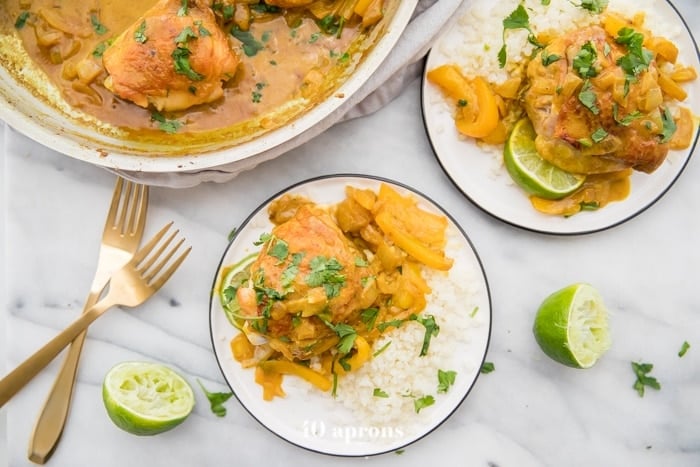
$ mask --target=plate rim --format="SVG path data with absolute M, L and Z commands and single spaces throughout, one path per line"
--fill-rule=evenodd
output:
M 461 225 L 455 218 L 438 203 L 424 193 L 402 182 L 381 176 L 368 174 L 350 173 L 334 173 L 310 177 L 294 183 L 278 191 L 258 205 L 240 224 L 224 249 L 219 262 L 216 268 L 210 294 L 208 315 L 210 338 L 213 353 L 220 371 L 227 385 L 240 405 L 260 425 L 277 437 L 292 445 L 308 451 L 332 457 L 346 458 L 373 457 L 396 451 L 402 449 L 423 439 L 432 433 L 453 416 L 456 411 L 460 408 L 475 386 L 481 374 L 478 369 L 473 380 L 469 383 L 463 396 L 450 409 L 447 414 L 424 433 L 417 436 L 413 436 L 398 446 L 365 453 L 338 453 L 326 451 L 301 444 L 285 437 L 264 422 L 243 402 L 227 377 L 219 355 L 216 350 L 213 321 L 214 309 L 214 303 L 217 297 L 214 293 L 221 268 L 224 266 L 224 259 L 237 237 L 252 220 L 275 199 L 282 195 L 302 186 L 327 180 L 347 178 L 360 179 L 378 182 L 385 182 L 402 188 L 423 198 L 433 204 L 442 214 L 446 216 L 455 227 L 466 242 L 473 255 L 484 285 L 485 300 L 488 304 L 488 320 L 483 351 L 479 364 L 479 369 L 486 360 L 490 344 L 493 328 L 493 303 L 488 279 L 482 260 L 471 239 Z
M 612 229 L 633 219 L 645 212 L 658 202 L 672 188 L 683 173 L 694 156 L 700 136 L 700 126 L 696 127 L 695 136 L 691 145 L 687 150 L 688 154 L 674 176 L 658 194 L 632 213 L 626 214 L 616 221 L 604 225 L 586 229 L 554 231 L 511 220 L 505 216 L 494 213 L 468 194 L 467 190 L 457 183 L 453 175 L 445 166 L 437 150 L 429 129 L 426 114 L 426 96 L 427 80 L 426 76 L 430 55 L 435 52 L 432 46 L 423 63 L 420 88 L 421 118 L 432 153 L 443 171 L 454 187 L 478 209 L 492 217 L 506 224 L 530 232 L 561 237 L 588 235 Z M 656 0 L 660 2 L 664 2 L 673 10 L 683 29 L 688 35 L 693 46 L 695 58 L 700 62 L 700 50 L 692 30 L 678 9 L 671 0 Z M 437 38 L 433 45 L 437 44 L 441 38 Z M 443 35 L 449 31 L 445 30 Z

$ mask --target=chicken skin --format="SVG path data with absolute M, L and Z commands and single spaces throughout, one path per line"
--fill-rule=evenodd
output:
M 633 78 L 618 63 L 629 52 L 624 46 L 608 36 L 603 28 L 593 26 L 573 31 L 555 39 L 528 64 L 527 75 L 530 84 L 524 95 L 525 109 L 537 133 L 536 146 L 541 156 L 555 165 L 570 172 L 585 174 L 613 172 L 628 168 L 651 173 L 664 161 L 669 149 L 668 144 L 662 142 L 663 122 L 663 102 L 655 61 L 651 59 L 646 69 Z
M 234 77 L 239 61 L 226 36 L 217 25 L 214 14 L 206 2 L 202 0 L 191 1 L 186 8 L 180 0 L 161 0 L 119 36 L 103 55 L 103 63 L 109 75 L 104 85 L 118 96 L 145 108 L 151 106 L 160 111 L 172 111 L 183 110 L 199 104 L 209 103 L 223 96 L 223 83 Z

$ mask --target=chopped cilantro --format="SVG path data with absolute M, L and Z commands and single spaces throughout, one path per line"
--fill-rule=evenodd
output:
M 684 341 L 678 353 L 678 357 L 682 357 L 686 354 L 690 347 L 690 344 L 686 341 Z
M 183 124 L 179 120 L 174 120 L 166 119 L 164 115 L 156 111 L 151 114 L 151 121 L 156 121 L 159 125 L 158 124 L 159 129 L 167 133 L 171 134 L 175 133 L 180 129 Z
M 188 78 L 193 81 L 199 81 L 204 79 L 204 76 L 193 70 L 189 61 L 189 56 L 191 55 L 191 51 L 185 47 L 179 46 L 174 49 L 171 55 L 174 61 L 174 65 L 176 73 L 185 75 Z
M 334 35 L 339 38 L 344 25 L 345 19 L 341 16 L 337 16 L 330 14 L 317 21 L 317 25 L 321 31 L 329 35 Z
M 522 4 L 519 4 L 517 8 L 513 11 L 502 21 L 503 26 L 503 30 L 502 34 L 503 44 L 498 53 L 498 60 L 500 68 L 506 67 L 507 54 L 505 40 L 506 30 L 525 29 L 529 32 L 528 41 L 536 47 L 541 49 L 542 45 L 537 40 L 530 27 L 529 16 L 526 10 Z
M 187 43 L 191 39 L 196 39 L 197 36 L 191 27 L 187 26 L 174 38 L 174 42 L 178 44 L 183 44 Z
M 425 315 L 424 317 L 420 317 L 416 315 L 411 315 L 410 319 L 417 321 L 425 327 L 425 331 L 423 343 L 419 356 L 423 356 L 427 355 L 428 350 L 430 343 L 432 337 L 439 334 L 440 329 L 433 315 Z
M 230 399 L 233 394 L 232 392 L 210 392 L 204 387 L 199 379 L 196 380 L 210 403 L 210 409 L 216 416 L 220 417 L 224 417 L 227 413 L 227 409 L 223 405 L 223 403 Z
M 262 233 L 257 241 L 252 242 L 255 246 L 259 246 L 269 241 L 273 238 L 272 234 L 268 233 Z
M 281 11 L 280 7 L 272 5 L 268 5 L 267 3 L 261 1 L 261 2 L 250 5 L 250 9 L 258 13 L 278 13 Z
M 279 238 L 275 238 L 275 240 L 268 250 L 267 254 L 278 259 L 278 260 L 282 261 L 286 260 L 289 254 L 289 247 L 287 242 Z
M 323 322 L 336 333 L 340 339 L 337 345 L 338 353 L 345 354 L 350 352 L 357 336 L 356 330 L 351 326 L 345 323 L 334 324 L 327 321 Z
M 578 95 L 578 100 L 596 116 L 600 111 L 596 104 L 597 97 L 595 93 L 592 89 L 591 90 L 592 86 L 589 80 L 585 80 L 583 85 Z
M 389 341 L 385 344 L 379 349 L 373 353 L 373 358 L 374 358 L 378 356 L 382 353 L 389 347 L 392 342 L 393 341 Z
M 431 395 L 427 395 L 422 397 L 414 399 L 414 408 L 416 413 L 419 413 L 423 409 L 427 407 L 432 406 L 435 402 L 435 398 Z
M 470 317 L 474 318 L 478 311 L 479 311 L 479 307 L 477 306 L 475 306 L 471 312 L 470 315 Z
M 451 386 L 455 383 L 457 372 L 452 370 L 444 371 L 438 368 L 437 376 L 438 380 L 438 384 L 437 393 L 446 393 Z
M 26 23 L 30 16 L 30 12 L 28 11 L 22 11 L 18 16 L 13 26 L 17 29 L 22 29 L 26 24 Z
M 582 0 L 578 6 L 593 13 L 600 13 L 604 11 L 608 4 L 608 0 Z
M 366 259 L 360 257 L 356 257 L 355 256 L 354 261 L 355 266 L 360 267 L 367 267 L 370 265 L 369 264 Z
M 645 387 L 649 387 L 653 389 L 660 390 L 661 387 L 659 382 L 655 378 L 647 375 L 649 374 L 653 368 L 653 364 L 647 363 L 641 363 L 631 362 L 632 368 L 636 376 L 636 380 L 633 387 L 636 390 L 640 397 L 643 397 L 645 392 Z
M 395 327 L 398 328 L 406 322 L 406 320 L 396 319 L 377 324 L 377 328 L 382 334 L 387 328 L 391 327 Z
M 459 99 L 457 102 L 457 106 L 461 108 L 461 107 L 465 107 L 468 105 L 468 101 L 465 99 Z
M 389 395 L 379 387 L 375 387 L 373 391 L 373 395 L 374 397 L 387 398 L 389 397 Z
M 561 56 L 560 56 L 556 54 L 550 54 L 545 50 L 547 49 L 543 49 L 541 53 L 541 59 L 543 66 L 547 67 L 548 66 L 557 61 L 561 59 Z
M 99 19 L 97 15 L 98 14 L 92 13 L 90 17 L 91 24 L 93 28 L 94 31 L 99 35 L 104 35 L 108 30 L 99 20 Z
M 298 274 L 299 270 L 299 265 L 304 256 L 304 253 L 293 253 L 291 261 L 283 271 L 280 277 L 280 282 L 283 288 L 286 289 L 292 285 L 293 281 Z
M 625 116 L 620 118 L 618 113 L 619 111 L 617 103 L 613 103 L 613 117 L 615 121 L 619 124 L 624 126 L 628 126 L 635 120 L 642 116 L 641 112 L 637 111 L 632 112 Z
M 135 29 L 134 36 L 134 40 L 138 43 L 144 44 L 147 40 L 147 37 L 145 33 L 146 27 L 146 22 L 144 19 L 136 30 Z
M 199 20 L 194 22 L 197 27 L 199 34 L 200 37 L 206 37 L 211 36 L 211 32 L 203 26 L 202 21 Z
M 187 15 L 188 13 L 188 9 L 189 5 L 188 4 L 188 0 L 181 0 L 181 5 L 177 12 L 177 16 L 182 17 Z
M 235 226 L 229 233 L 227 237 L 227 241 L 230 243 L 232 241 L 236 234 L 238 230 L 237 226 L 236 228 Z
M 549 6 L 551 1 L 552 0 L 541 0 L 541 4 L 545 6 Z
M 591 201 L 587 202 L 583 201 L 579 203 L 580 209 L 583 211 L 594 211 L 600 208 L 600 204 L 596 201 Z
M 314 43 L 319 40 L 320 35 L 321 34 L 317 32 L 311 34 L 309 39 L 308 42 L 310 43 Z
M 480 373 L 485 374 L 491 373 L 491 372 L 495 371 L 495 367 L 494 363 L 485 361 L 482 365 L 480 369 Z
M 587 41 L 575 56 L 572 65 L 574 70 L 583 78 L 591 78 L 598 75 L 598 71 L 595 67 L 595 63 L 597 58 L 597 52 L 594 45 L 591 41 Z
M 373 329 L 377 318 L 379 313 L 379 308 L 367 308 L 360 313 L 360 319 L 365 325 L 368 331 Z
M 246 56 L 251 57 L 255 56 L 259 51 L 264 49 L 264 45 L 260 42 L 255 39 L 251 32 L 242 30 L 237 26 L 233 26 L 230 33 L 238 40 L 242 43 L 243 50 Z
M 344 268 L 335 258 L 327 258 L 323 256 L 318 256 L 311 259 L 310 264 L 311 271 L 305 278 L 306 284 L 312 287 L 316 287 L 323 286 L 328 299 L 338 296 L 341 288 L 345 285 L 345 276 L 339 272 Z
M 601 127 L 598 127 L 591 135 L 591 139 L 592 139 L 594 143 L 599 143 L 605 139 L 608 135 L 607 131 Z
M 661 115 L 661 119 L 663 124 L 663 129 L 661 135 L 661 144 L 669 142 L 677 130 L 677 126 L 670 111 L 668 107 L 664 107 L 664 111 Z
M 109 45 L 109 43 L 105 41 L 98 43 L 97 45 L 93 51 L 92 54 L 94 57 L 98 58 L 102 57 L 105 51 Z

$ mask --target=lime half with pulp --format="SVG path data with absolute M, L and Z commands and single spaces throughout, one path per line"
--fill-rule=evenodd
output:
M 504 163 L 512 179 L 522 188 L 529 193 L 547 199 L 560 199 L 576 191 L 585 181 L 584 175 L 570 173 L 557 167 L 541 157 L 535 147 L 535 140 L 536 134 L 529 119 L 523 118 L 517 122 L 507 140 L 504 149 Z
M 576 368 L 590 368 L 609 348 L 611 344 L 608 323 L 607 311 L 602 298 L 595 288 L 586 283 L 575 283 L 555 292 L 544 300 L 537 312 L 533 330 L 536 340 L 544 352 L 553 359 L 568 366 Z
M 195 403 L 194 393 L 190 385 L 179 375 L 169 368 L 161 364 L 146 362 L 124 362 L 113 367 L 106 375 L 103 384 L 103 399 L 108 415 L 117 426 L 130 433 L 137 435 L 154 435 L 171 429 L 183 422 L 190 415 Z

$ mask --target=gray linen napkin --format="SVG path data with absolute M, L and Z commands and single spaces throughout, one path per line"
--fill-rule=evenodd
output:
M 422 68 L 422 60 L 436 37 L 450 25 L 453 19 L 459 18 L 461 9 L 469 0 L 419 0 L 412 18 L 392 51 L 382 64 L 363 86 L 330 115 L 314 126 L 292 139 L 268 151 L 243 160 L 207 169 L 185 172 L 169 173 L 137 172 L 108 169 L 124 177 L 140 183 L 177 188 L 184 188 L 194 186 L 204 182 L 227 182 L 242 172 L 253 168 L 260 163 L 275 158 L 315 137 L 338 122 L 367 115 L 378 110 L 400 94 L 405 87 L 420 75 Z

